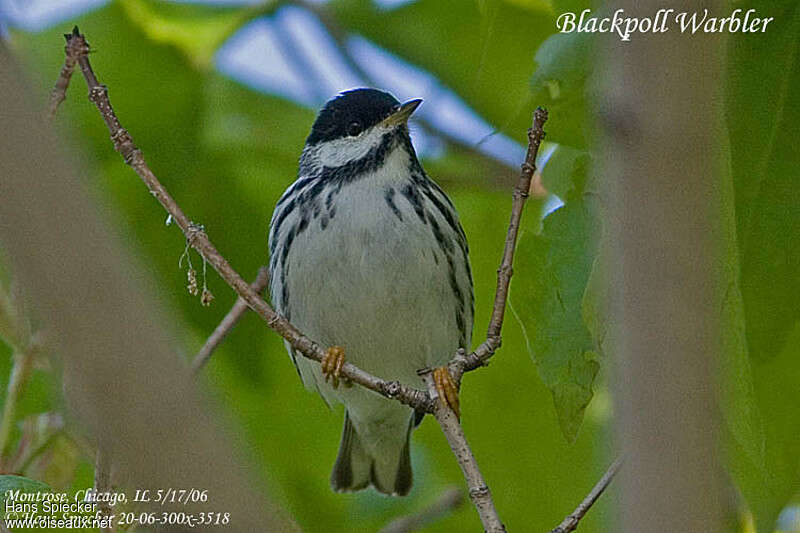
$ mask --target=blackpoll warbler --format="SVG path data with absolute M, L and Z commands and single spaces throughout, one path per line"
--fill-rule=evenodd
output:
M 347 91 L 328 102 L 316 118 L 300 159 L 298 178 L 280 198 L 271 220 L 269 240 L 272 302 L 276 309 L 310 337 L 330 348 L 322 366 L 289 352 L 305 385 L 318 391 L 328 403 L 339 400 L 346 408 L 342 441 L 330 482 L 336 491 L 355 491 L 371 485 L 384 494 L 406 495 L 412 484 L 409 444 L 410 432 L 422 418 L 408 407 L 360 387 L 337 387 L 344 357 L 357 366 L 380 377 L 423 388 L 417 369 L 436 367 L 436 381 L 441 394 L 457 412 L 457 395 L 445 369 L 441 368 L 458 348 L 469 349 L 473 319 L 473 291 L 466 239 L 451 201 L 422 169 L 410 139 L 407 120 L 422 100 L 412 100 L 401 105 L 392 95 L 372 88 Z

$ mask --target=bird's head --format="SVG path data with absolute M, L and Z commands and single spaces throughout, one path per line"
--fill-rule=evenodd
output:
M 408 139 L 407 121 L 423 100 L 417 99 L 411 100 L 402 104 L 390 94 L 376 89 L 363 88 L 344 92 L 326 103 L 317 116 L 306 142 L 306 152 L 312 152 L 317 162 L 329 167 L 339 166 L 366 156 L 383 144 L 398 139 Z

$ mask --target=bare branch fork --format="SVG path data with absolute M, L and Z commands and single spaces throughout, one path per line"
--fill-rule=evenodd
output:
M 271 308 L 259 294 L 258 287 L 250 286 L 232 267 L 211 242 L 203 228 L 190 220 L 152 172 L 127 131 L 121 125 L 109 101 L 107 87 L 100 84 L 88 61 L 89 45 L 76 27 L 71 34 L 66 34 L 65 61 L 51 98 L 51 111 L 55 111 L 63 99 L 74 64 L 79 65 L 89 88 L 89 99 L 96 106 L 108 128 L 114 147 L 144 182 L 148 189 L 170 215 L 185 235 L 188 244 L 200 254 L 238 294 L 241 300 L 262 318 L 274 330 L 290 343 L 293 349 L 310 359 L 320 362 L 326 354 L 324 350 Z M 435 401 L 435 394 L 413 388 L 395 381 L 387 381 L 366 372 L 349 363 L 344 363 L 341 374 L 351 381 L 418 410 L 434 414 L 458 460 L 469 486 L 469 495 L 478 511 L 486 531 L 497 533 L 506 531 L 494 507 L 489 489 L 480 472 L 455 414 L 441 402 Z M 535 169 L 535 160 L 544 134 L 543 127 L 548 113 L 539 107 L 534 114 L 533 126 L 529 131 L 528 148 L 518 184 L 514 192 L 511 217 L 501 265 L 498 271 L 497 290 L 486 340 L 471 354 L 459 349 L 449 364 L 449 370 L 458 384 L 465 373 L 484 365 L 501 345 L 501 332 L 520 221 Z M 226 318 L 231 327 L 221 324 L 209 340 L 208 354 L 196 359 L 194 365 L 199 368 L 242 313 L 235 305 Z M 422 377 L 430 389 L 432 381 L 429 372 Z

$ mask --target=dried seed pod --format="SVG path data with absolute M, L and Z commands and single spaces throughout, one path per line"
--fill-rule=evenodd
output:
M 204 306 L 209 306 L 214 299 L 214 297 L 210 290 L 206 288 L 204 288 L 201 297 L 201 304 Z
M 199 292 L 196 273 L 194 269 L 190 267 L 187 271 L 187 279 L 188 283 L 187 288 L 188 292 L 193 296 L 196 296 Z

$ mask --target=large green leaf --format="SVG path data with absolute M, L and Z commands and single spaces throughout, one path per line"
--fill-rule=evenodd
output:
M 714 274 L 717 281 L 716 300 L 720 310 L 721 348 L 717 363 L 719 371 L 718 394 L 724 422 L 723 442 L 727 463 L 734 482 L 738 485 L 749 502 L 753 504 L 753 489 L 763 496 L 770 492 L 764 483 L 768 476 L 766 457 L 766 440 L 764 424 L 754 386 L 753 365 L 748 350 L 743 300 L 740 288 L 740 269 L 734 208 L 734 195 L 730 167 L 730 156 L 726 130 L 722 127 L 718 136 L 720 140 L 719 171 L 721 177 L 719 220 L 716 234 L 720 239 L 718 251 L 719 257 Z M 774 517 L 760 507 L 755 515 L 762 522 L 774 522 Z
M 584 164 L 581 160 L 588 161 L 589 155 L 587 151 L 570 147 L 566 145 L 559 145 L 546 164 L 541 171 L 543 185 L 547 191 L 558 196 L 560 198 L 565 198 L 569 190 L 572 186 L 573 170 L 576 164 Z
M 749 452 L 739 447 L 739 442 L 732 442 L 730 451 L 734 460 L 730 463 L 730 470 L 754 516 L 758 531 L 762 533 L 771 533 L 774 529 L 776 519 L 781 511 L 800 491 L 800 419 L 797 415 L 800 410 L 800 345 L 800 327 L 796 327 L 783 351 L 775 357 L 754 367 L 753 371 L 756 397 L 758 408 L 763 418 L 765 435 L 764 460 L 762 464 L 752 461 Z
M 738 240 L 741 253 L 742 290 L 747 327 L 747 337 L 751 354 L 758 358 L 774 357 L 781 351 L 790 332 L 800 317 L 800 248 L 796 243 L 800 230 L 800 151 L 795 148 L 800 134 L 800 4 L 793 1 L 776 2 L 755 0 L 736 7 L 767 13 L 776 18 L 768 30 L 754 39 L 743 33 L 733 34 L 729 42 L 727 122 L 730 133 Z
M 537 67 L 531 80 L 532 97 L 538 103 L 547 107 L 550 112 L 550 119 L 548 123 L 548 140 L 578 148 L 585 148 L 587 144 L 587 133 L 588 125 L 585 89 L 587 79 L 591 72 L 592 61 L 591 46 L 594 41 L 593 34 L 573 32 L 553 34 L 539 47 L 535 59 Z
M 583 299 L 597 249 L 598 223 L 596 208 L 591 197 L 584 195 L 586 160 L 580 160 L 573 170 L 573 187 L 567 195 L 565 205 L 545 218 L 541 235 L 526 233 L 520 239 L 517 270 L 525 273 L 515 278 L 514 294 L 515 304 L 529 332 L 529 349 L 543 381 L 551 389 L 561 429 L 570 442 L 576 438 L 585 409 L 592 397 L 592 386 L 599 367 L 594 343 L 582 316 Z
M 42 482 L 22 476 L 14 475 L 0 475 L 0 496 L 4 502 L 7 495 L 7 491 L 11 490 L 14 491 L 18 490 L 22 492 L 28 493 L 43 492 L 51 490 L 49 486 Z
M 800 5 L 790 1 L 772 2 L 750 1 L 736 7 L 767 12 L 775 18 L 769 30 L 753 40 L 736 33 L 729 40 L 726 97 L 726 113 L 730 144 L 730 172 L 734 189 L 724 206 L 730 214 L 728 226 L 737 234 L 727 239 L 727 248 L 740 256 L 740 275 L 733 266 L 727 268 L 723 321 L 726 346 L 722 363 L 722 382 L 728 389 L 724 397 L 729 469 L 752 511 L 759 531 L 772 532 L 778 512 L 800 491 L 800 427 L 796 413 L 800 411 L 800 327 L 800 250 L 795 243 L 800 232 L 800 156 L 795 143 L 800 134 Z M 745 352 L 754 357 L 749 365 L 737 353 Z
M 42 482 L 22 476 L 14 475 L 0 475 L 0 505 L 2 505 L 2 516 L 5 517 L 7 513 L 6 501 L 9 495 L 9 491 L 19 491 L 22 493 L 31 493 L 48 492 L 52 489 L 48 485 Z

